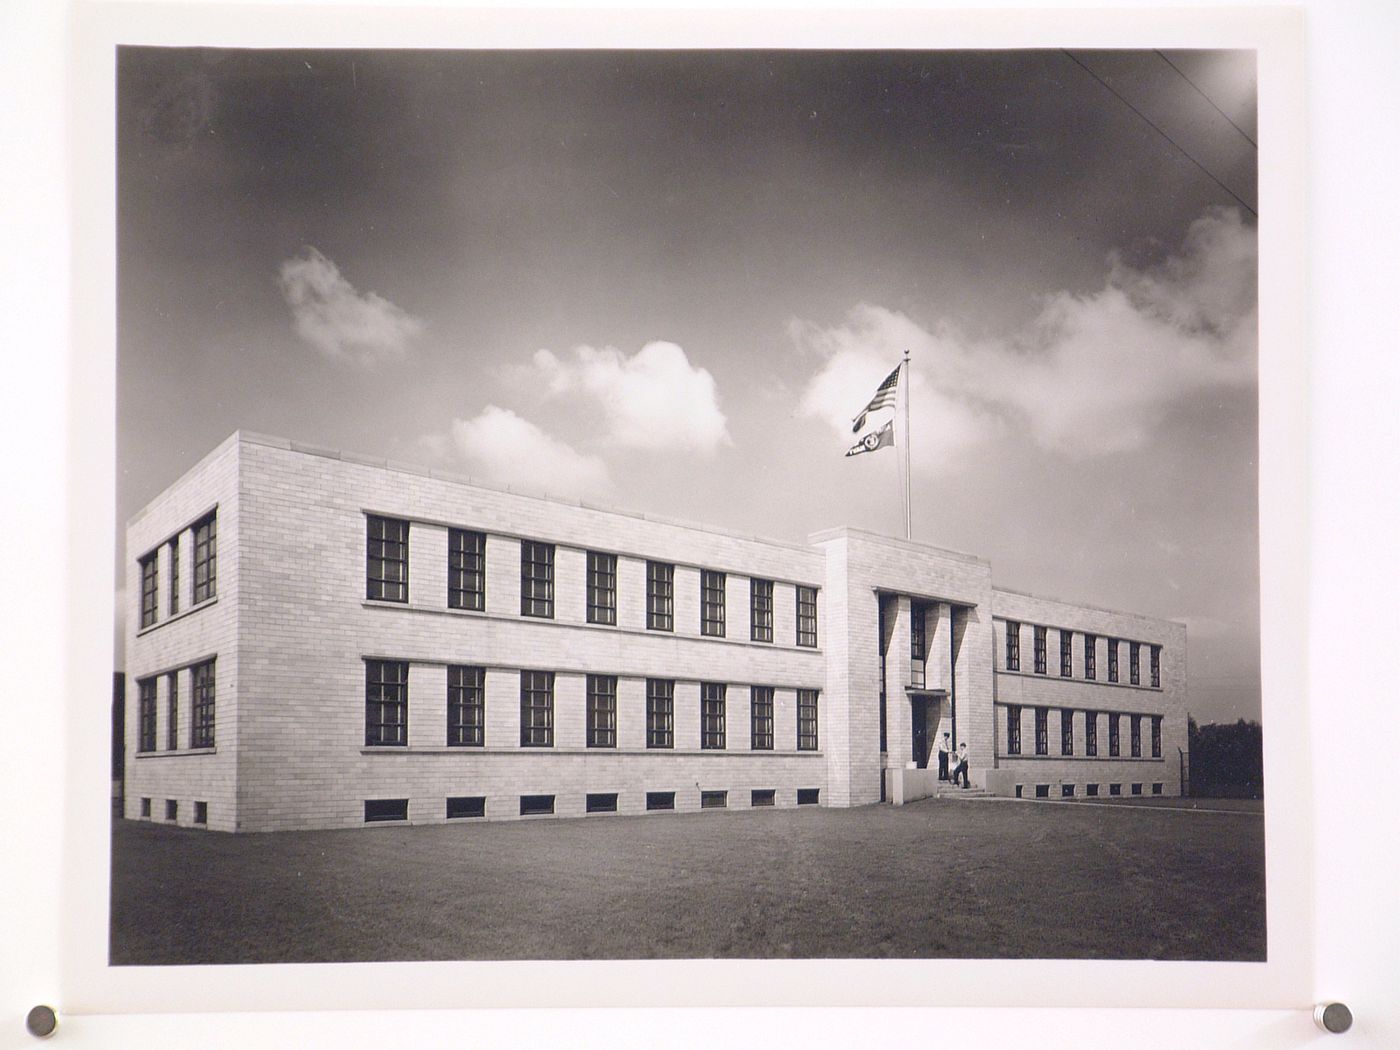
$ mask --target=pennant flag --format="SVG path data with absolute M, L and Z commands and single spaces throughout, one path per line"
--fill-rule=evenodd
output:
M 865 435 L 844 454 L 848 457 L 894 445 L 893 421 L 889 421 L 880 428 Z
M 895 406 L 900 367 L 896 367 L 884 380 L 877 389 L 876 393 L 867 405 L 854 420 L 853 433 L 857 433 L 865 427 L 866 418 L 869 413 L 883 408 Z

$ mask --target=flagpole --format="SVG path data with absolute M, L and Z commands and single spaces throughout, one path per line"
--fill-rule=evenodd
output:
M 912 540 L 912 500 L 911 467 L 910 416 L 910 398 L 912 391 L 912 381 L 910 373 L 910 353 L 906 348 L 903 359 L 904 373 L 904 409 L 905 423 L 904 444 L 905 521 L 906 540 Z

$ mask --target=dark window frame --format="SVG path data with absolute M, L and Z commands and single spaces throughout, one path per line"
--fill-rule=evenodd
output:
M 556 549 L 554 544 L 523 539 L 520 543 L 521 555 L 520 593 L 522 616 L 550 619 L 554 618 L 554 576 Z
M 1033 647 L 1034 673 L 1044 675 L 1048 673 L 1048 628 L 1036 624 L 1033 628 Z
M 1109 740 L 1109 757 L 1121 757 L 1121 727 L 1119 714 L 1110 712 L 1108 716 Z
M 169 552 L 170 577 L 168 587 L 168 615 L 173 616 L 180 611 L 180 538 L 178 534 L 169 540 L 166 546 Z
M 1040 756 L 1048 756 L 1048 707 L 1035 707 L 1035 755 Z
M 619 792 L 590 792 L 585 794 L 585 813 L 618 813 Z
M 214 598 L 217 594 L 217 511 L 212 511 L 192 526 L 194 546 L 192 604 L 196 605 Z
M 1107 638 L 1107 682 L 1116 684 L 1119 680 L 1119 647 L 1120 639 L 1114 638 Z
M 1061 709 L 1061 756 L 1072 756 L 1074 752 L 1073 727 L 1073 711 L 1068 709 Z
M 926 607 L 923 603 L 911 601 L 910 606 L 910 659 L 917 661 L 927 661 L 928 651 L 926 625 Z
M 178 728 L 179 698 L 179 671 L 172 671 L 165 676 L 167 681 L 167 695 L 166 699 L 167 715 L 167 739 L 166 746 L 168 750 L 177 750 L 179 746 Z
M 1151 716 L 1151 757 L 1156 758 L 1162 758 L 1162 724 L 1163 720 L 1162 716 Z
M 727 808 L 727 790 L 702 790 L 700 794 L 700 809 Z
M 701 569 L 701 606 L 700 627 L 702 636 L 724 638 L 726 633 L 726 597 L 727 577 L 724 572 L 713 570 Z
M 648 630 L 670 632 L 674 631 L 674 564 L 647 560 L 646 565 L 646 626 Z
M 1073 677 L 1073 632 L 1063 629 L 1059 630 L 1060 649 L 1060 676 L 1067 678 Z
M 554 815 L 556 795 L 552 794 L 521 794 L 519 798 L 519 816 L 541 816 Z
M 751 799 L 750 803 L 751 808 L 776 807 L 776 789 L 751 789 Z
M 817 588 L 801 585 L 795 587 L 796 595 L 796 646 L 807 648 L 817 648 L 819 639 L 818 624 Z
M 486 555 L 487 533 L 459 528 L 450 528 L 448 538 L 448 608 L 485 612 L 486 580 Z
M 409 800 L 405 798 L 391 798 L 387 799 L 364 799 L 364 823 L 402 821 L 408 821 L 408 808 Z
M 675 791 L 647 791 L 645 795 L 644 805 L 646 811 L 675 810 Z
M 700 707 L 701 722 L 700 726 L 701 734 L 700 745 L 702 750 L 726 750 L 726 726 L 727 688 L 725 683 L 701 682 L 700 687 L 701 698 Z
M 158 589 L 159 583 L 158 560 L 158 551 L 152 551 L 139 559 L 141 576 L 140 611 L 140 626 L 143 628 L 154 625 L 158 619 Z
M 617 676 L 588 674 L 586 678 L 586 746 L 590 748 L 615 748 L 617 744 Z
M 771 643 L 773 639 L 774 605 L 774 581 L 760 578 L 750 578 L 750 641 Z
M 796 791 L 796 803 L 798 806 L 809 805 L 820 805 L 820 788 L 798 788 Z
M 366 707 L 365 746 L 406 747 L 408 739 L 408 662 L 399 660 L 376 660 L 365 660 Z
M 1129 641 L 1129 684 L 1136 686 L 1140 684 L 1140 643 L 1133 641 Z
M 617 600 L 617 557 L 614 553 L 589 550 L 586 554 L 586 618 L 588 623 L 609 626 L 616 626 Z
M 646 702 L 647 732 L 646 745 L 648 749 L 666 750 L 674 748 L 674 679 L 647 678 L 646 683 Z
M 1083 665 L 1084 671 L 1083 677 L 1087 680 L 1096 680 L 1096 652 L 1098 635 L 1085 633 L 1084 638 Z
M 520 673 L 520 748 L 549 748 L 554 746 L 554 696 L 555 674 L 551 671 L 521 669 Z
M 1161 657 L 1162 647 L 1159 645 L 1150 645 L 1149 650 L 1150 672 L 1150 683 L 1153 688 L 1161 688 Z
M 216 660 L 210 659 L 194 665 L 190 668 L 191 699 L 190 736 L 190 748 L 214 748 L 216 740 Z
M 1142 750 L 1141 715 L 1133 714 L 1130 718 L 1130 756 L 1134 758 L 1142 758 Z
M 450 796 L 445 798 L 444 819 L 450 820 L 467 819 L 485 819 L 486 796 Z
M 819 689 L 798 689 L 797 694 L 797 751 L 819 751 Z
M 1011 755 L 1021 755 L 1021 705 L 1007 705 L 1006 712 L 1006 754 Z
M 1005 621 L 1005 647 L 1004 657 L 1006 671 L 1019 671 L 1020 665 L 1019 633 L 1021 624 L 1017 621 Z
M 774 709 L 774 688 L 766 686 L 751 686 L 751 750 L 774 750 Z
M 485 683 L 486 671 L 485 667 L 466 665 L 448 665 L 447 670 L 447 729 L 446 742 L 449 747 L 484 747 L 485 713 Z
M 408 520 L 367 514 L 366 579 L 366 599 L 371 600 L 407 604 L 409 591 L 409 558 L 410 524 Z M 397 567 L 400 574 L 396 577 L 392 567 Z
M 193 815 L 192 820 L 195 825 L 208 825 L 208 805 L 207 801 L 193 801 Z
M 1097 711 L 1085 711 L 1085 751 L 1087 757 L 1098 757 Z
M 138 699 L 138 753 L 147 753 L 156 751 L 157 735 L 157 676 L 137 681 Z

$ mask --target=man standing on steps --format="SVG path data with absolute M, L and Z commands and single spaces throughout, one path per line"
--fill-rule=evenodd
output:
M 962 786 L 965 790 L 970 787 L 968 768 L 969 763 L 967 743 L 963 742 L 957 747 L 957 764 L 952 776 L 952 782 L 956 785 L 960 775 L 962 779 Z
M 938 744 L 938 781 L 943 782 L 950 780 L 949 759 L 951 750 L 950 733 L 944 732 Z

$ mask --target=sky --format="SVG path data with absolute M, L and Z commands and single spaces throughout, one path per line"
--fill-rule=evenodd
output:
M 911 354 L 913 538 L 988 558 L 997 586 L 1187 623 L 1191 712 L 1200 722 L 1260 717 L 1259 652 L 1255 70 L 1251 52 L 284 51 L 124 48 L 118 62 L 118 526 L 237 428 L 436 467 L 495 483 L 795 541 L 837 524 L 902 535 L 897 450 L 846 458 L 853 418 L 906 350 Z

